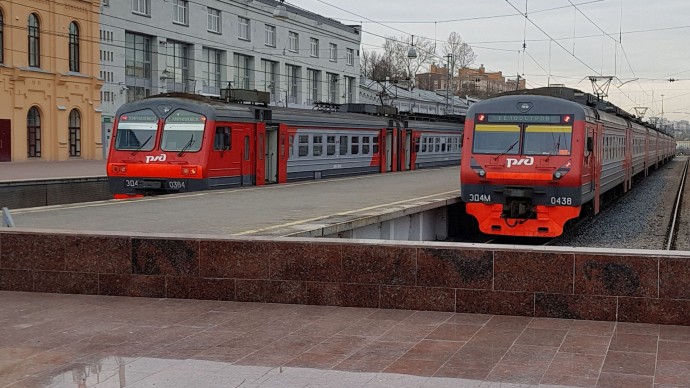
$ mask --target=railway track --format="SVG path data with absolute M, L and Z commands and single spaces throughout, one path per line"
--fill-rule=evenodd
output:
M 686 180 L 688 173 L 688 167 L 690 163 L 690 158 L 685 163 L 680 184 L 679 187 L 668 230 L 665 248 L 667 250 L 671 250 L 675 249 L 675 244 L 677 236 L 680 217 L 681 206 L 682 204 Z

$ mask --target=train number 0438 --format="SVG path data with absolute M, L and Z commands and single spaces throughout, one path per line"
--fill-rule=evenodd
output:
M 471 194 L 469 195 L 471 203 L 472 202 L 490 202 L 491 200 L 491 196 L 486 194 Z
M 570 197 L 551 197 L 550 201 L 552 205 L 564 205 L 568 206 L 573 204 L 573 199 Z

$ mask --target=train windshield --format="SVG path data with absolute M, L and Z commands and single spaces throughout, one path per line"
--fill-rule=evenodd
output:
M 527 125 L 525 129 L 524 144 L 524 154 L 529 155 L 570 155 L 571 149 L 572 127 L 568 126 L 540 125 Z
M 158 118 L 154 112 L 149 109 L 123 114 L 119 117 L 115 142 L 115 150 L 123 150 L 148 151 L 152 150 L 155 144 L 155 138 L 158 127 Z
M 521 129 L 519 125 L 487 124 L 476 124 L 474 134 L 473 152 L 480 154 L 518 154 L 520 149 L 520 141 Z
M 203 135 L 206 122 L 206 117 L 197 113 L 181 110 L 177 110 L 170 115 L 166 120 L 163 130 L 161 145 L 162 151 L 196 152 L 201 149 Z

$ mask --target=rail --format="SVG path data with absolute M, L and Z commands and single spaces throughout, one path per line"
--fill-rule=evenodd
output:
M 684 190 L 684 188 L 688 172 L 688 167 L 690 163 L 690 159 L 687 159 L 683 170 L 682 177 L 678 192 L 676 197 L 676 201 L 674 207 L 667 237 L 666 250 L 671 250 L 676 238 L 677 227 L 679 220 L 679 216 Z

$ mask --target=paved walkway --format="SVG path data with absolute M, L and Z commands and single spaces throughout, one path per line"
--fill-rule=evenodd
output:
M 37 160 L 38 161 L 30 160 L 32 161 L 0 163 L 0 182 L 14 181 L 70 178 L 95 177 L 106 176 L 106 161 L 82 160 L 73 160 L 56 162 L 52 162 Z
M 18 387 L 342 387 L 473 387 L 568 386 L 591 387 L 690 387 L 690 327 L 686 327 L 411 311 L 184 300 L 0 292 L 0 386 Z

